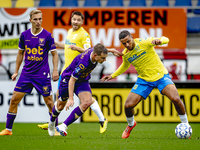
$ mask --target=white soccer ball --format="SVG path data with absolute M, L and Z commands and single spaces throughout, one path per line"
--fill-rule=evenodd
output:
M 191 137 L 192 133 L 192 129 L 190 125 L 187 123 L 181 123 L 177 125 L 175 129 L 175 133 L 178 138 L 181 139 L 189 139 L 187 138 Z

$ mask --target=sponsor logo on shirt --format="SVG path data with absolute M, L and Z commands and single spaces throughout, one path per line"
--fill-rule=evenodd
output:
M 139 58 L 145 54 L 147 53 L 145 52 L 141 53 L 140 55 L 136 55 L 136 54 L 129 58 L 128 59 L 128 60 L 130 63 L 134 61 Z
M 71 41 L 68 39 L 65 40 L 65 45 L 76 45 L 76 43 L 69 42 Z
M 75 69 L 75 73 L 77 73 L 82 69 L 78 67 L 76 68 Z

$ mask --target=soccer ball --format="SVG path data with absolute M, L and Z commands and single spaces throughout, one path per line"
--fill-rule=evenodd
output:
M 187 123 L 181 123 L 177 125 L 175 129 L 175 133 L 178 138 L 181 139 L 189 139 L 187 138 L 191 137 L 192 133 L 192 129 L 190 125 Z

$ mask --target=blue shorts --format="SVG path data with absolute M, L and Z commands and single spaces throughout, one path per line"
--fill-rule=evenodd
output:
M 39 94 L 44 95 L 42 96 L 46 97 L 52 94 L 51 82 L 51 78 L 50 77 L 48 78 L 36 78 L 32 77 L 30 78 L 29 76 L 21 74 L 19 79 L 14 89 L 14 91 L 20 92 L 31 93 L 31 92 L 34 86 L 35 88 L 38 93 Z
M 59 86 L 61 81 L 61 75 L 59 77 L 58 84 L 58 88 L 59 90 Z
M 89 82 L 90 81 L 84 81 L 80 82 L 75 82 L 74 91 L 74 93 L 78 96 L 79 93 L 84 92 L 88 92 L 92 93 L 91 88 Z M 70 81 L 61 82 L 60 80 L 59 89 L 59 94 L 58 98 L 63 101 L 64 101 L 68 100 L 69 96 L 68 87 L 68 82 Z
M 161 92 L 166 86 L 170 84 L 174 84 L 169 75 L 170 74 L 165 74 L 162 78 L 154 82 L 148 82 L 140 78 L 138 78 L 135 84 L 131 90 L 131 92 L 135 93 L 142 96 L 142 97 L 146 99 L 151 92 L 154 88 L 158 88 L 161 94 L 163 93 Z

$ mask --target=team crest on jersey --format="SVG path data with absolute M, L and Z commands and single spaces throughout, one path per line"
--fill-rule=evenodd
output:
M 85 35 L 85 36 L 89 36 L 86 32 Z
M 49 87 L 47 86 L 43 86 L 43 92 L 46 94 L 50 93 L 47 91 L 49 91 Z
M 45 41 L 45 38 L 39 38 L 39 45 L 44 45 Z

